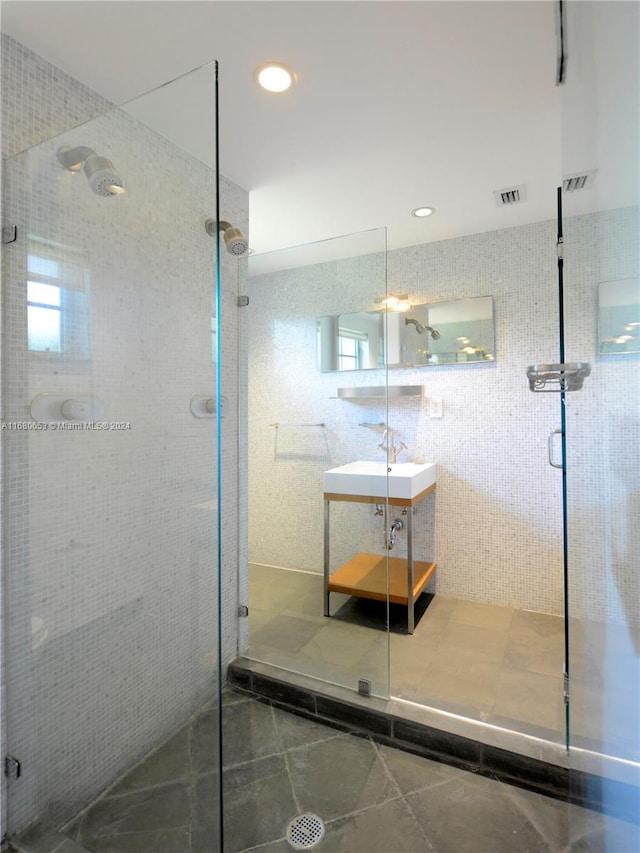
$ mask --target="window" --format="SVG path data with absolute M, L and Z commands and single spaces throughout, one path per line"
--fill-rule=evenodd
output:
M 369 351 L 368 336 L 366 333 L 340 328 L 338 331 L 338 370 L 354 370 L 368 366 L 368 355 Z
M 90 359 L 88 307 L 88 295 L 86 291 L 84 269 L 70 252 L 67 258 L 64 249 L 51 247 L 34 240 L 31 245 L 27 260 L 27 338 L 29 351 L 54 356 L 65 356 L 85 360 Z

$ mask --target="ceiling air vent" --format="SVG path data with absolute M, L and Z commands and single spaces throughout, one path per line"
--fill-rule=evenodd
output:
M 577 173 L 567 176 L 563 180 L 563 191 L 566 193 L 574 192 L 591 188 L 593 184 L 597 170 L 586 171 L 581 173 Z
M 520 185 L 499 190 L 493 192 L 497 207 L 507 207 L 527 201 L 526 185 Z

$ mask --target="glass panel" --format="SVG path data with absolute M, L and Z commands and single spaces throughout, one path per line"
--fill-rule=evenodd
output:
M 9 752 L 20 760 L 23 773 L 9 785 L 9 831 L 14 835 L 35 821 L 69 832 L 89 849 L 123 849 L 131 844 L 118 833 L 136 833 L 136 849 L 181 849 L 191 830 L 191 798 L 200 797 L 210 849 L 220 849 L 219 814 L 218 436 L 216 358 L 218 331 L 216 255 L 219 235 L 205 232 L 205 215 L 216 217 L 218 185 L 215 163 L 216 68 L 211 65 L 17 155 L 6 163 L 5 217 L 18 227 L 18 240 L 3 251 L 5 332 L 3 358 L 6 532 L 8 673 L 7 703 Z M 177 103 L 209 147 L 205 163 L 167 128 Z M 73 822 L 77 813 L 159 746 L 163 748 L 117 787 L 117 796 L 86 813 L 81 826 Z M 70 148 L 86 165 L 76 172 L 66 168 L 63 154 Z M 109 187 L 121 184 L 126 192 L 112 197 Z
M 568 394 L 566 407 L 568 554 L 569 670 L 570 679 L 569 734 L 571 763 L 578 783 L 612 816 L 631 815 L 636 821 L 640 770 L 640 533 L 638 522 L 640 455 L 640 409 L 639 356 L 629 348 L 611 348 L 611 339 L 626 331 L 619 324 L 637 322 L 640 224 L 638 202 L 640 152 L 639 79 L 639 6 L 634 3 L 568 3 L 567 31 L 569 36 L 567 82 L 562 90 L 565 260 L 565 362 L 589 361 L 592 370 L 581 391 Z M 611 820 L 600 844 L 606 850 L 640 849 L 638 829 Z M 597 170 L 584 189 L 574 191 L 567 181 L 581 170 Z M 631 307 L 608 326 L 620 305 Z M 594 774 L 585 781 L 576 771 Z
M 246 655 L 286 670 L 356 690 L 361 680 L 376 696 L 388 696 L 387 557 L 385 530 L 387 525 L 385 453 L 378 448 L 387 418 L 386 369 L 369 370 L 365 375 L 355 372 L 380 345 L 378 331 L 385 320 L 374 302 L 386 293 L 385 231 L 381 229 L 251 258 L 245 340 L 248 377 L 249 519 L 249 632 Z M 361 460 L 377 461 L 381 475 L 376 489 L 327 481 L 325 472 Z M 338 399 L 340 389 L 365 385 L 375 387 L 367 400 Z M 317 346 L 319 333 L 331 331 L 331 344 L 318 363 Z M 323 372 L 322 359 L 338 364 L 342 374 Z M 353 319 L 370 311 L 376 322 L 358 325 Z M 324 589 L 325 559 L 330 580 L 329 592 Z
M 426 370 L 412 358 L 390 374 L 388 423 L 394 431 L 385 442 L 397 451 L 396 463 L 435 464 L 435 490 L 427 492 L 406 516 L 395 507 L 390 521 L 403 521 L 390 556 L 404 556 L 408 551 L 410 522 L 418 602 L 414 635 L 391 630 L 391 690 L 395 712 L 486 742 L 530 754 L 543 743 L 547 755 L 558 754 L 564 741 L 563 668 L 564 654 L 561 474 L 547 464 L 545 435 L 559 420 L 559 395 L 530 393 L 526 380 L 526 365 L 539 361 L 558 361 L 557 273 L 548 255 L 556 224 L 551 221 L 394 250 L 388 255 L 388 281 L 402 282 L 412 309 L 388 313 L 388 329 L 401 329 L 397 340 L 432 352 L 443 343 L 438 370 Z M 418 386 L 422 396 L 393 401 L 390 390 L 395 386 Z M 514 264 L 513 246 L 522 245 L 543 264 Z M 474 353 L 459 353 L 459 346 L 473 348 Z

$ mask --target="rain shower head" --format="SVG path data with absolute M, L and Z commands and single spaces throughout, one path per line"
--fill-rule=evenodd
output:
M 227 221 L 216 222 L 216 220 L 210 219 L 205 221 L 205 228 L 208 234 L 215 237 L 216 231 L 221 230 L 224 232 L 223 237 L 227 250 L 231 254 L 237 256 L 243 256 L 248 250 L 248 243 L 246 238 L 242 231 Z
M 83 169 L 92 190 L 97 194 L 103 197 L 111 197 L 125 193 L 124 186 L 111 161 L 85 146 L 79 146 L 74 148 L 63 147 L 58 150 L 58 157 L 63 166 L 68 170 L 76 172 Z
M 427 331 L 431 334 L 432 339 L 436 340 L 440 337 L 440 333 L 436 330 L 429 326 L 422 325 L 420 322 L 413 318 L 405 318 L 405 325 L 414 325 L 418 334 L 423 334 Z

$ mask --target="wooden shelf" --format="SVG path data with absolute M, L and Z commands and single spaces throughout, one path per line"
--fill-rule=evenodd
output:
M 387 557 L 379 555 L 359 553 L 330 576 L 328 588 L 328 592 L 337 592 L 349 595 L 385 601 L 389 592 L 389 602 L 408 605 L 408 567 L 407 560 L 399 558 L 389 558 L 389 577 L 387 586 Z M 414 565 L 414 601 L 424 589 L 429 579 L 436 570 L 436 564 L 415 560 Z

